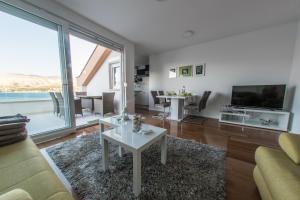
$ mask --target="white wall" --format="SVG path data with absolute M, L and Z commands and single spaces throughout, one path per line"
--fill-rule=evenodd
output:
M 297 36 L 294 53 L 293 61 L 290 78 L 290 86 L 294 89 L 294 93 L 293 96 L 294 96 L 292 108 L 292 117 L 291 128 L 292 126 L 291 132 L 298 133 L 300 134 L 300 20 L 298 23 L 298 29 Z
M 127 100 L 128 108 L 129 112 L 134 112 L 134 69 L 134 62 L 135 49 L 134 44 L 123 37 L 111 31 L 100 25 L 95 23 L 63 6 L 53 1 L 45 0 L 26 0 L 22 1 L 18 0 L 7 0 L 7 2 L 26 9 L 28 8 L 32 11 L 33 10 L 35 14 L 47 16 L 48 12 L 66 20 L 76 24 L 87 29 L 105 37 L 120 44 L 124 45 L 124 59 L 126 71 L 127 91 Z M 23 5 L 23 2 L 27 2 L 33 5 L 39 8 L 35 10 L 30 7 Z
M 112 51 L 108 58 L 105 61 L 102 65 L 103 66 L 99 69 L 90 82 L 86 87 L 87 95 L 96 96 L 100 96 L 104 92 L 115 92 L 115 96 L 114 100 L 115 110 L 116 114 L 121 112 L 121 94 L 120 90 L 111 90 L 110 87 L 110 71 L 109 73 L 110 68 L 110 64 L 117 61 L 120 61 L 121 57 L 121 53 L 114 51 Z
M 142 65 L 150 64 L 149 63 L 149 56 L 144 55 L 140 55 L 138 52 L 135 52 L 135 66 Z
M 162 89 L 168 91 L 173 90 L 177 92 L 183 85 L 190 91 L 200 95 L 206 90 L 211 90 L 212 94 L 208 103 L 207 109 L 203 111 L 202 115 L 208 117 L 217 118 L 222 105 L 230 104 L 231 91 L 232 85 L 263 84 L 288 84 L 290 73 L 297 27 L 297 23 L 290 23 L 279 26 L 251 32 L 222 39 L 183 48 L 176 50 L 150 56 L 150 90 L 155 90 Z M 200 64 L 206 62 L 206 77 L 181 78 L 169 79 L 168 74 L 169 67 L 190 64 Z M 153 102 L 150 94 L 150 109 L 153 109 Z

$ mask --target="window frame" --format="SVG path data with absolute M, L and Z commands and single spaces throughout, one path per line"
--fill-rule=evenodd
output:
M 120 59 L 113 61 L 109 62 L 109 86 L 110 90 L 116 91 L 120 91 L 122 86 L 121 85 L 121 81 L 120 79 L 120 84 L 119 88 L 116 88 L 114 84 L 115 80 L 114 72 L 114 68 L 121 68 L 119 69 L 120 71 L 120 78 L 122 77 L 122 73 L 121 60 Z M 117 66 L 113 66 L 117 64 L 118 64 L 120 65 Z
M 72 76 L 70 72 L 70 60 L 69 51 L 68 24 L 62 20 L 43 12 L 43 11 L 30 6 L 22 2 L 17 2 L 13 1 L 9 3 L 4 2 L 0 1 L 0 11 L 8 14 L 28 21 L 57 31 L 58 43 L 58 49 L 60 62 L 61 77 L 60 75 L 62 86 L 62 92 L 64 96 L 65 112 L 65 127 L 48 131 L 42 132 L 38 134 L 32 135 L 31 137 L 36 143 L 40 143 L 46 141 L 51 140 L 58 137 L 62 137 L 74 132 L 76 130 L 74 118 L 74 102 L 72 82 L 69 81 Z

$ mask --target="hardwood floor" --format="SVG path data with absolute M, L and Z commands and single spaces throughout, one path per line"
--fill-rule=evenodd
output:
M 181 123 L 174 121 L 167 121 L 164 123 L 157 119 L 153 119 L 152 116 L 156 112 L 143 110 L 137 110 L 137 113 L 139 113 L 146 117 L 145 122 L 157 126 L 166 128 L 169 134 L 177 137 L 195 140 L 199 142 L 221 148 L 227 151 L 225 166 L 226 192 L 226 199 L 231 200 L 259 200 L 260 198 L 253 179 L 252 173 L 255 165 L 254 156 L 255 149 L 259 146 L 265 146 L 275 148 L 279 148 L 278 141 L 279 132 L 262 129 L 243 127 L 221 124 L 215 119 L 199 119 L 195 121 L 202 125 L 186 123 Z M 44 148 L 60 142 L 66 141 L 79 135 L 88 134 L 92 133 L 98 130 L 98 126 L 93 126 L 77 131 L 77 132 L 66 137 L 38 145 L 40 148 Z

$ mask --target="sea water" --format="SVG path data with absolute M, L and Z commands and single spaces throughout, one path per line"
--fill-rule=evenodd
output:
M 8 102 L 25 101 L 43 100 L 50 100 L 51 98 L 49 94 L 50 93 L 44 92 L 8 92 L 0 92 L 0 102 Z

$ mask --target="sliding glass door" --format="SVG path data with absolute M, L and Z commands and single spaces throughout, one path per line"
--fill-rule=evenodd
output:
M 68 75 L 66 65 L 64 37 L 62 30 L 62 26 L 2 3 L 0 3 L 0 68 L 0 116 L 10 116 L 20 114 L 28 117 L 30 121 L 27 125 L 28 134 L 34 136 L 42 134 L 47 134 L 51 132 L 67 130 L 72 128 L 72 120 L 70 113 L 70 104 L 72 96 L 69 87 Z
M 80 33 L 72 32 L 69 36 L 72 68 L 73 86 L 75 100 L 75 116 L 76 126 L 79 127 L 86 126 L 98 123 L 99 118 L 119 114 L 121 111 L 122 100 L 121 89 L 121 61 L 122 53 L 106 46 L 84 34 Z M 111 109 L 104 109 L 100 107 L 108 107 Z
M 120 113 L 125 101 L 125 71 L 123 63 L 123 46 L 86 29 L 53 15 L 44 12 L 21 1 L 16 3 L 21 9 L 0 1 L 0 8 L 0 109 L 0 117 L 20 114 L 28 117 L 30 121 L 27 125 L 28 133 L 38 142 L 50 139 L 74 132 L 76 128 L 97 123 L 99 118 L 108 115 Z M 110 108 L 103 111 L 104 106 Z

